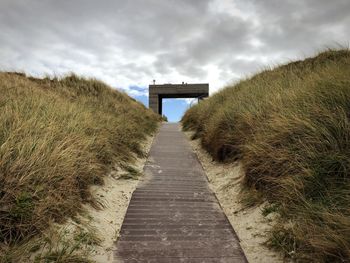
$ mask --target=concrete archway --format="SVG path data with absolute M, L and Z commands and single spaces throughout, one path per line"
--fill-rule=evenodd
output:
M 194 98 L 203 99 L 209 96 L 209 84 L 205 83 L 195 84 L 189 84 L 175 84 L 149 85 L 149 108 L 158 114 L 162 115 L 162 98 Z

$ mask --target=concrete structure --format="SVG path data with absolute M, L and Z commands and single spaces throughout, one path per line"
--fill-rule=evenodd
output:
M 168 84 L 158 85 L 154 84 L 149 86 L 149 107 L 155 112 L 162 115 L 162 98 L 195 98 L 202 99 L 209 96 L 209 84 L 205 83 L 197 84 L 187 84 Z

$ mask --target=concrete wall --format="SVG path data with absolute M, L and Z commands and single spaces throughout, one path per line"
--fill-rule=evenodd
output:
M 151 94 L 150 92 L 149 97 L 149 108 L 153 110 L 154 112 L 158 113 L 159 109 L 159 101 L 158 94 Z
M 155 112 L 162 115 L 162 99 L 165 98 L 203 98 L 209 96 L 209 84 L 205 83 L 199 84 L 173 84 L 153 85 L 149 85 L 149 107 Z

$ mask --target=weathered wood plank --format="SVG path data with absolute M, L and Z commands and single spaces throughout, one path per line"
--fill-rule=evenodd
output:
M 205 174 L 199 162 L 177 124 L 164 124 L 156 137 L 151 149 L 149 159 L 145 169 L 146 176 L 144 182 L 140 183 L 133 195 L 125 217 L 115 251 L 115 262 L 247 262 L 236 235 L 233 229 L 222 210 L 214 194 L 209 189 Z

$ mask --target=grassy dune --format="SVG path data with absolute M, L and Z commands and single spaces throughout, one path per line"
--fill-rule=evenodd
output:
M 350 79 L 350 52 L 346 50 L 335 51 L 331 50 L 319 54 L 315 57 L 287 64 L 274 69 L 264 71 L 231 87 L 228 87 L 188 110 L 182 120 L 184 129 L 195 131 L 195 137 L 200 138 L 203 146 L 216 160 L 230 162 L 241 160 L 245 170 L 245 184 L 250 192 L 255 192 L 270 201 L 271 206 L 266 208 L 264 214 L 277 210 L 280 216 L 270 236 L 269 244 L 284 251 L 288 255 L 301 261 L 328 262 L 341 262 L 350 260 Z
M 112 168 L 126 166 L 133 161 L 134 156 L 143 154 L 140 144 L 145 137 L 155 131 L 159 117 L 126 95 L 110 88 L 100 81 L 80 78 L 74 75 L 59 79 L 39 79 L 29 78 L 21 74 L 11 73 L 0 73 L 0 261 L 5 259 L 1 257 L 3 248 L 20 242 L 38 234 L 45 230 L 51 222 L 62 222 L 68 217 L 76 215 L 81 209 L 81 203 L 86 202 L 95 203 L 88 189 L 89 185 L 103 183 L 102 177 Z

